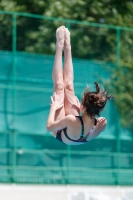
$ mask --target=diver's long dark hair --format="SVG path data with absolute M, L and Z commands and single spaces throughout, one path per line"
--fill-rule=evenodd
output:
M 86 114 L 90 116 L 90 117 L 99 116 L 100 116 L 100 112 L 102 111 L 106 104 L 108 100 L 114 99 L 113 98 L 113 96 L 111 95 L 108 96 L 108 92 L 105 90 L 101 91 L 101 90 L 98 83 L 96 82 L 95 81 L 96 91 L 97 92 L 92 92 L 88 91 L 88 87 L 87 89 L 85 89 L 82 99 L 81 104 L 85 107 L 86 111 Z

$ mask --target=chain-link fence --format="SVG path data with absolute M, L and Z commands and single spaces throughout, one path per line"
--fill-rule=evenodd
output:
M 0 123 L 0 182 L 30 183 L 63 184 L 84 184 L 133 185 L 133 141 L 132 134 L 129 130 L 121 128 L 118 115 L 114 103 L 110 101 L 102 115 L 108 119 L 108 124 L 106 129 L 97 139 L 93 140 L 87 144 L 79 146 L 68 146 L 58 142 L 46 130 L 46 123 L 49 110 L 50 96 L 52 93 L 52 85 L 51 74 L 55 50 L 55 32 L 57 27 L 63 24 L 67 26 L 71 31 L 71 36 L 73 59 L 75 78 L 75 93 L 80 99 L 83 89 L 87 83 L 92 86 L 94 80 L 109 79 L 109 75 L 108 68 L 120 65 L 121 62 L 130 65 L 131 55 L 127 53 L 132 50 L 132 45 L 133 29 L 101 24 L 96 24 L 70 20 L 53 18 L 43 16 L 21 13 L 16 13 L 0 11 L 0 38 L 1 36 L 0 54 Z M 128 54 L 128 58 L 120 59 L 125 53 Z M 121 45 L 127 46 L 123 49 Z

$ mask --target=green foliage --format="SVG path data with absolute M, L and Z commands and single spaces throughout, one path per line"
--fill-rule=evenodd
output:
M 112 68 L 110 79 L 108 82 L 108 86 L 115 98 L 115 102 L 120 113 L 123 126 L 133 128 L 133 110 L 132 112 L 133 105 L 132 100 L 133 92 L 132 88 L 133 66 L 133 59 L 132 55 L 133 49 L 133 32 L 125 31 L 121 31 L 120 40 L 120 66 L 116 65 L 118 57 L 117 58 L 116 37 L 116 30 L 107 28 L 90 27 L 83 25 L 71 24 L 71 33 L 72 51 L 74 57 L 97 60 L 101 60 L 107 63 L 113 63 L 117 67 Z M 17 11 L 38 14 L 60 18 L 64 18 L 89 22 L 102 23 L 127 27 L 133 27 L 133 2 L 128 0 L 124 1 L 117 0 L 77 0 L 69 1 L 59 0 L 27 0 L 29 1 L 23 0 L 1 0 L 0 9 L 2 10 Z M 17 50 L 37 53 L 50 54 L 55 54 L 55 31 L 57 27 L 65 23 L 44 20 L 19 16 L 17 19 Z M 0 26 L 1 48 L 3 50 L 12 50 L 12 15 L 4 15 L 0 14 Z
M 111 73 L 110 79 L 106 82 L 107 86 L 113 94 L 115 99 L 115 103 L 120 113 L 121 118 L 121 122 L 123 126 L 133 130 L 133 98 L 132 100 L 133 94 L 133 83 L 132 79 L 133 73 L 133 68 L 125 66 L 115 66 L 113 70 L 112 69 L 113 73 Z

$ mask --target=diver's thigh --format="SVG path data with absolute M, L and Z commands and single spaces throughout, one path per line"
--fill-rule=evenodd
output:
M 64 100 L 65 104 L 64 102 L 65 110 L 65 115 L 71 114 L 75 116 L 79 115 L 79 113 L 80 113 L 78 108 L 79 106 L 79 102 L 78 98 L 74 95 L 74 93 L 66 89 L 65 90 L 65 98 L 64 96 L 65 102 Z

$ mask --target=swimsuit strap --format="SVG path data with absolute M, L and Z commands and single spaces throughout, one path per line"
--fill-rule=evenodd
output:
M 77 117 L 81 120 L 80 121 L 82 126 L 81 137 L 83 137 L 84 133 L 84 124 L 83 120 L 81 116 L 74 116 Z

